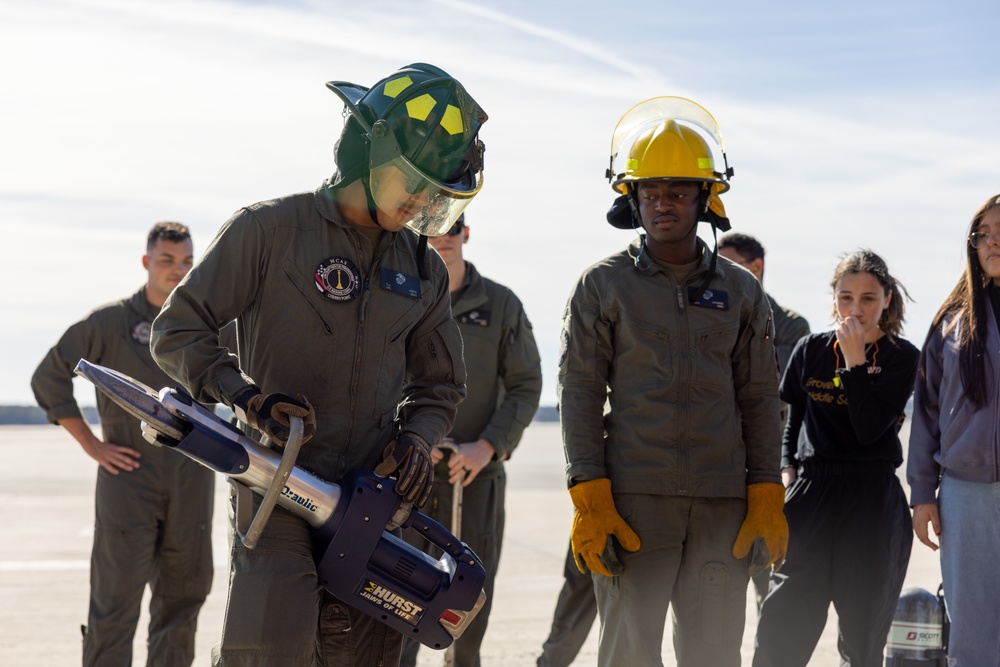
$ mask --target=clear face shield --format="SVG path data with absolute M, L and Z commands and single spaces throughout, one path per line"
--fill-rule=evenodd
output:
M 370 167 L 370 185 L 373 199 L 379 210 L 396 224 L 407 227 L 419 234 L 434 238 L 446 234 L 483 185 L 482 170 L 467 175 L 469 182 L 449 184 L 441 183 L 429 177 L 403 156 L 398 155 L 390 160 Z

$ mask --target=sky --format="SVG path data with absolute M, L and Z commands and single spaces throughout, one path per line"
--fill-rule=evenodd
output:
M 920 346 L 934 313 L 962 272 L 964 238 L 972 214 L 989 196 L 999 194 L 1000 88 L 997 84 L 999 4 L 967 1 L 715 2 L 710 4 L 659 0 L 628 3 L 426 0 L 347 2 L 242 0 L 4 0 L 0 7 L 0 236 L 4 241 L 0 273 L 0 404 L 31 404 L 30 375 L 64 330 L 98 305 L 130 295 L 145 282 L 141 262 L 147 230 L 158 220 L 184 221 L 193 231 L 196 257 L 232 212 L 251 203 L 314 188 L 334 171 L 332 148 L 342 128 L 342 104 L 323 84 L 332 79 L 370 85 L 410 62 L 431 62 L 457 77 L 491 117 L 480 134 L 486 145 L 485 187 L 466 211 L 471 234 L 465 255 L 483 274 L 511 287 L 524 303 L 543 357 L 543 404 L 554 405 L 560 320 L 567 297 L 583 269 L 629 244 L 634 233 L 610 228 L 604 216 L 615 195 L 604 177 L 615 123 L 630 107 L 660 94 L 687 97 L 709 109 L 722 129 L 734 179 L 723 199 L 734 229 L 757 236 L 767 249 L 765 287 L 781 304 L 803 313 L 816 331 L 831 328 L 831 277 L 839 255 L 865 246 L 877 251 L 910 293 L 905 336 Z M 94 403 L 91 390 L 77 386 L 80 403 Z

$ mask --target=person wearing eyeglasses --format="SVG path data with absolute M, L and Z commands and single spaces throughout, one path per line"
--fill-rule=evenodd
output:
M 909 560 L 913 540 L 906 498 L 896 472 L 903 459 L 899 433 L 916 372 L 918 350 L 901 336 L 907 291 L 889 271 L 884 259 L 868 249 L 842 256 L 831 281 L 836 329 L 807 336 L 797 342 L 780 383 L 780 398 L 790 406 L 784 431 L 781 460 L 783 481 L 787 487 L 784 508 L 789 530 L 788 556 L 781 570 L 772 573 L 768 593 L 759 611 L 753 667 L 806 667 L 823 631 L 831 602 L 838 615 L 841 665 L 882 666 L 882 655 Z
M 996 614 L 1000 585 L 994 556 L 1000 552 L 1000 365 L 1000 196 L 994 196 L 981 206 L 972 219 L 965 251 L 965 273 L 937 312 L 921 353 L 907 463 L 907 479 L 911 488 L 912 524 L 918 540 L 933 550 L 940 549 L 945 601 L 951 624 L 948 646 L 948 664 L 957 667 L 1000 664 L 1000 615 Z
M 486 631 L 494 594 L 494 585 L 504 533 L 506 478 L 503 462 L 509 459 L 538 408 L 542 384 L 540 359 L 531 324 L 519 299 L 510 289 L 480 274 L 474 264 L 464 258 L 464 248 L 471 236 L 463 213 L 446 235 L 428 239 L 448 269 L 453 316 L 462 334 L 467 375 L 467 396 L 446 439 L 457 448 L 457 453 L 436 446 L 430 453 L 436 466 L 432 493 L 424 512 L 445 526 L 452 526 L 452 501 L 454 485 L 460 481 L 463 487 L 460 538 L 479 556 L 488 574 L 484 586 L 487 597 L 485 605 L 454 646 L 454 667 L 478 667 L 480 648 Z M 420 644 L 407 638 L 400 666 L 414 666 Z M 409 528 L 403 537 L 421 546 L 424 538 Z
M 336 173 L 314 190 L 251 205 L 237 212 L 222 228 L 206 254 L 174 292 L 153 324 L 152 352 L 160 366 L 199 400 L 218 400 L 230 405 L 248 432 L 267 434 L 276 449 L 287 443 L 290 416 L 303 418 L 307 440 L 298 457 L 298 465 L 331 482 L 359 469 L 396 479 L 393 489 L 406 502 L 420 508 L 430 495 L 433 476 L 431 445 L 448 435 L 466 390 L 461 335 L 451 316 L 447 269 L 435 252 L 425 250 L 427 237 L 445 234 L 482 186 L 483 145 L 477 134 L 488 116 L 458 81 L 432 64 L 417 63 L 404 67 L 369 87 L 341 81 L 326 84 L 343 101 L 345 123 L 335 149 Z M 353 667 L 397 665 L 402 644 L 401 634 L 324 591 L 317 573 L 309 524 L 279 507 L 274 510 L 254 551 L 232 539 L 228 601 L 222 640 L 212 653 L 216 665 L 348 666 Z M 219 347 L 218 329 L 231 319 L 237 321 L 239 359 Z

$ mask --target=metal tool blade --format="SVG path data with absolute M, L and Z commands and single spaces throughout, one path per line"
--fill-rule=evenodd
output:
M 80 359 L 74 372 L 92 383 L 104 394 L 127 412 L 167 438 L 177 441 L 181 440 L 189 428 L 188 424 L 169 412 L 160 401 L 157 392 L 140 382 L 115 370 Z

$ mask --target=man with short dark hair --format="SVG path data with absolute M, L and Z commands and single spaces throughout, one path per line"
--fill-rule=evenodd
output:
M 780 306 L 770 294 L 766 294 L 770 304 L 774 318 L 775 336 L 775 343 L 780 373 L 784 370 L 792 350 L 799 339 L 811 332 L 806 319 L 796 311 Z M 749 270 L 763 287 L 765 264 L 765 250 L 759 240 L 752 236 L 737 232 L 730 232 L 721 237 L 718 244 L 719 254 Z
M 176 666 L 190 665 L 194 658 L 194 640 L 197 617 L 212 583 L 211 521 L 215 481 L 213 473 L 184 456 L 144 441 L 139 421 L 97 392 L 102 437 L 96 436 L 82 416 L 73 394 L 74 367 L 81 358 L 118 370 L 158 390 L 172 381 L 154 362 L 149 351 L 150 326 L 170 293 L 192 266 L 192 244 L 188 228 L 177 222 L 160 222 L 151 229 L 142 263 L 148 274 L 146 285 L 129 298 L 102 306 L 68 329 L 42 361 L 31 379 L 35 397 L 51 421 L 63 427 L 99 465 L 95 495 L 96 516 L 90 573 L 90 604 L 83 642 L 83 665 L 131 665 L 133 641 L 145 586 L 151 587 L 148 647 L 149 664 Z
M 779 373 L 783 373 L 796 342 L 810 333 L 809 324 L 803 316 L 793 310 L 782 307 L 770 294 L 765 294 L 770 304 L 774 325 L 774 341 Z M 742 266 L 753 274 L 763 287 L 765 249 L 756 237 L 737 232 L 730 232 L 720 238 L 718 246 L 720 256 L 724 257 Z M 770 569 L 751 577 L 755 588 L 756 602 L 758 612 L 767 594 L 770 576 Z M 781 422 L 783 426 L 787 419 L 788 405 L 781 402 Z
M 810 333 L 808 321 L 796 311 L 781 306 L 770 294 L 766 294 L 772 310 L 775 333 L 775 343 L 779 372 L 783 372 L 792 350 L 799 339 Z M 721 237 L 718 244 L 719 254 L 749 270 L 763 287 L 765 264 L 765 249 L 759 241 L 751 235 L 735 232 L 730 232 Z M 782 421 L 784 423 L 785 406 L 783 406 Z

